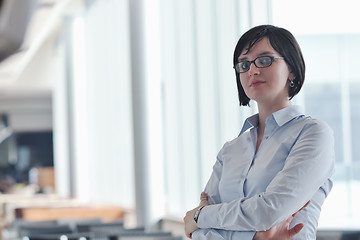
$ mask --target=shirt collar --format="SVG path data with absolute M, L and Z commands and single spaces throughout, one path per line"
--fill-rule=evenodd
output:
M 278 126 L 281 126 L 295 118 L 299 117 L 304 115 L 302 107 L 294 105 L 293 105 L 286 107 L 276 112 L 275 112 L 270 116 L 269 116 L 267 120 L 271 117 L 274 119 Z M 260 115 L 256 114 L 246 119 L 246 120 L 239 135 L 240 135 L 250 128 L 253 127 L 257 127 L 258 125 L 259 120 L 259 116 Z

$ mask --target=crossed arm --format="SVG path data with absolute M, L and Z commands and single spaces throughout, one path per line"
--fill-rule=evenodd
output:
M 309 201 L 299 210 L 287 219 L 281 223 L 271 228 L 266 231 L 262 231 L 256 232 L 255 236 L 254 236 L 253 240 L 286 240 L 290 239 L 301 231 L 305 224 L 300 223 L 293 227 L 294 228 L 289 229 L 289 226 L 294 217 L 310 203 Z M 194 220 L 194 215 L 197 209 L 201 208 L 201 207 L 209 205 L 207 198 L 207 194 L 203 192 L 201 195 L 201 201 L 199 206 L 187 212 L 184 218 L 185 226 L 185 232 L 187 237 L 192 238 L 192 233 L 199 228 Z

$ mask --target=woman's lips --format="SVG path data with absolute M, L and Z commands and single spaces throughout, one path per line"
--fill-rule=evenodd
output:
M 253 81 L 250 85 L 250 87 L 256 87 L 260 85 L 265 83 L 265 81 Z

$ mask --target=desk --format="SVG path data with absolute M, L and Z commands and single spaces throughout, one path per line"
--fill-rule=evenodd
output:
M 109 206 L 92 206 L 87 206 L 65 207 L 57 207 L 53 206 L 47 207 L 24 207 L 15 209 L 16 218 L 20 218 L 24 220 L 33 221 L 43 221 L 63 219 L 69 219 L 73 218 L 80 219 L 88 219 L 101 218 L 105 222 L 109 222 L 113 221 L 122 220 L 124 217 L 125 212 L 123 208 L 119 207 Z

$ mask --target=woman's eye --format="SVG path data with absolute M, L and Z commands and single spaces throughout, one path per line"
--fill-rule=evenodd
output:
M 270 57 L 261 57 L 263 58 L 259 58 L 259 61 L 261 65 L 267 65 L 271 64 L 272 60 Z
M 248 67 L 248 62 L 240 62 L 239 64 L 241 69 L 247 69 Z

